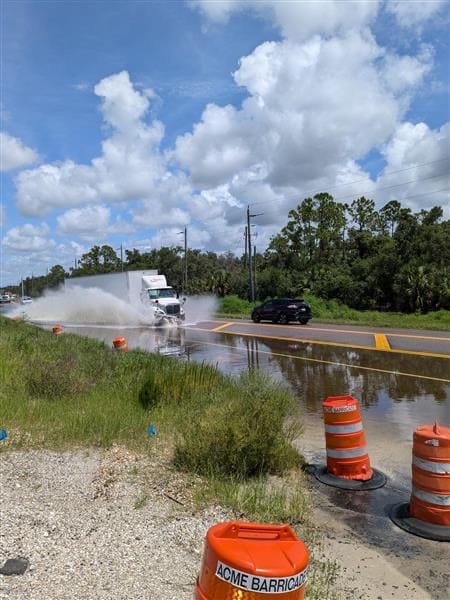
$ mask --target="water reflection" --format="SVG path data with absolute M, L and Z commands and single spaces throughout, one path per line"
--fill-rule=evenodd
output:
M 142 328 L 138 327 L 132 328 L 122 327 L 118 327 L 83 325 L 73 325 L 69 323 L 62 323 L 66 332 L 73 333 L 96 339 L 103 341 L 106 345 L 111 346 L 114 338 L 119 335 L 124 336 L 127 340 L 130 349 L 136 348 L 169 356 L 173 356 L 190 358 L 190 348 L 186 346 L 186 331 L 175 327 L 157 328 Z
M 351 392 L 356 388 L 361 394 L 361 400 L 364 405 L 370 405 L 376 402 L 378 392 L 383 389 L 394 401 L 399 402 L 404 400 L 415 401 L 418 396 L 431 395 L 435 401 L 443 403 L 449 400 L 449 386 L 446 382 L 433 380 L 450 378 L 449 360 L 400 354 L 364 351 L 346 350 L 330 346 L 314 346 L 310 344 L 292 344 L 288 346 L 277 341 L 265 340 L 257 340 L 252 347 L 253 353 L 270 352 L 273 361 L 277 363 L 285 378 L 294 389 L 303 391 L 306 398 L 315 397 L 324 397 L 330 393 L 337 395 Z M 253 357 L 252 364 L 261 362 L 258 357 Z

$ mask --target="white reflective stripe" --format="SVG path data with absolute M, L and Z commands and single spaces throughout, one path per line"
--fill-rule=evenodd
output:
M 329 406 L 323 406 L 323 412 L 326 413 L 343 413 L 356 411 L 358 407 L 357 405 L 346 405 L 342 406 L 335 407 Z
M 422 490 L 413 486 L 412 491 L 412 495 L 422 501 L 441 506 L 446 506 L 450 507 L 450 495 L 446 494 L 435 494 L 428 492 Z
M 362 456 L 368 453 L 365 447 L 360 448 L 346 449 L 331 449 L 327 448 L 326 451 L 327 456 L 331 458 L 349 458 Z
M 417 457 L 413 454 L 412 464 L 421 469 L 429 472 L 446 475 L 450 475 L 450 461 L 446 463 L 442 462 L 435 462 L 427 460 Z
M 325 424 L 325 431 L 328 433 L 344 434 L 348 433 L 352 433 L 360 431 L 363 429 L 362 422 L 357 423 L 348 425 L 331 425 Z

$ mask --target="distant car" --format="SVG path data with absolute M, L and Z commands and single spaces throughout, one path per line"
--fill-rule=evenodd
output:
M 33 301 L 31 297 L 27 296 L 23 296 L 20 301 L 22 303 L 20 304 L 25 304 L 32 303 Z
M 301 299 L 300 300 L 287 298 L 268 300 L 262 305 L 253 309 L 251 317 L 256 324 L 263 320 L 269 320 L 275 323 L 286 324 L 292 321 L 296 321 L 305 326 L 311 318 L 311 308 L 308 303 Z
M 11 298 L 8 294 L 4 294 L 0 296 L 0 303 L 9 303 L 11 302 Z

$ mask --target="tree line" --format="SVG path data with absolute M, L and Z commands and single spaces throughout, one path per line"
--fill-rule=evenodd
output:
M 256 255 L 256 295 L 259 301 L 273 296 L 300 297 L 307 292 L 326 299 L 337 299 L 355 309 L 376 309 L 409 312 L 450 309 L 450 220 L 443 220 L 443 210 L 438 206 L 415 213 L 394 199 L 377 211 L 373 200 L 361 197 L 348 204 L 337 203 L 329 193 L 321 193 L 305 199 L 289 212 L 286 225 L 271 240 L 266 250 Z M 188 294 L 215 293 L 220 296 L 235 294 L 243 298 L 248 297 L 248 256 L 239 257 L 230 252 L 221 254 L 189 248 L 187 253 L 188 275 L 187 289 L 183 290 L 184 251 L 180 245 L 142 252 L 135 248 L 126 251 L 123 262 L 110 245 L 95 245 L 66 273 L 61 265 L 53 266 L 46 276 L 25 280 L 25 294 L 39 295 L 45 287 L 57 287 L 67 277 L 117 272 L 121 270 L 156 269 L 167 276 L 168 282 L 178 290 Z

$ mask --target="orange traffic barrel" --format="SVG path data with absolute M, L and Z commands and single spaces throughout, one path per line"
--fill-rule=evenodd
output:
M 409 504 L 398 504 L 391 509 L 391 518 L 397 525 L 414 534 L 431 539 L 442 541 L 450 541 L 450 428 L 436 424 L 417 427 L 413 436 L 412 465 L 412 490 Z
M 128 351 L 128 345 L 126 339 L 120 336 L 113 339 L 113 347 L 117 350 L 124 351 Z
M 194 595 L 196 600 L 230 600 L 236 598 L 243 600 L 283 599 L 296 600 L 304 598 L 304 590 L 308 574 L 309 552 L 305 545 L 288 525 L 266 525 L 242 522 L 224 522 L 211 527 L 207 533 L 202 564 Z
M 382 486 L 387 482 L 384 475 L 371 467 L 366 445 L 365 435 L 361 418 L 358 399 L 349 396 L 329 396 L 323 403 L 323 410 L 325 429 L 327 463 L 326 468 L 315 472 L 316 477 L 324 483 L 345 489 L 362 490 L 375 489 Z
M 63 328 L 61 325 L 57 324 L 52 327 L 52 332 L 57 335 L 59 335 L 63 333 Z

